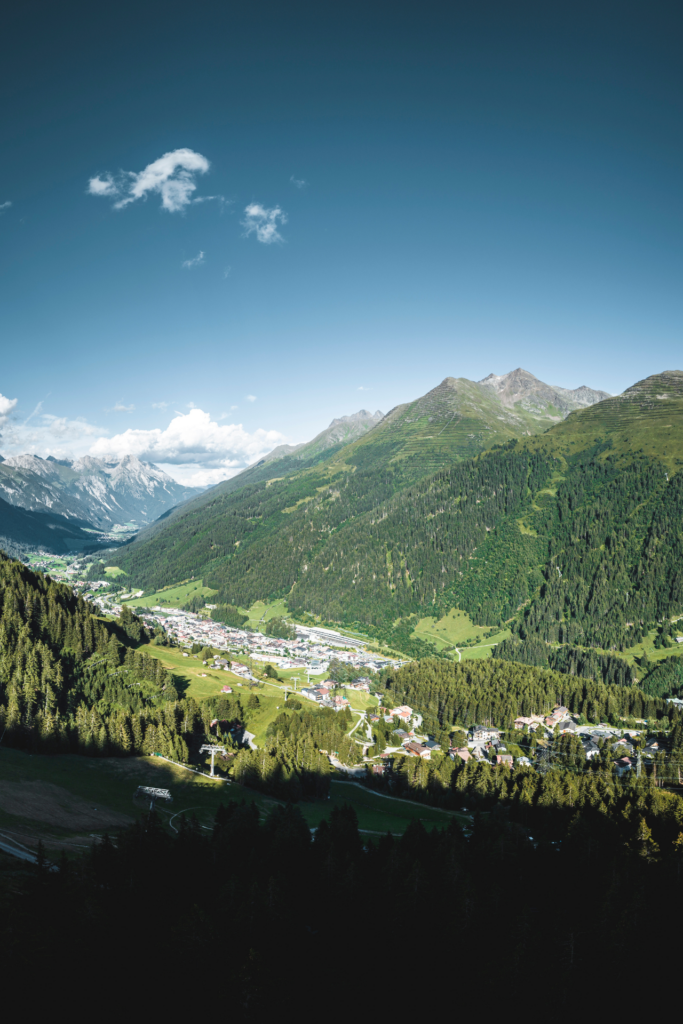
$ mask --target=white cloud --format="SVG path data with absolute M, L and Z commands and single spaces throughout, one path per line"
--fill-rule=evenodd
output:
M 197 256 L 191 259 L 182 262 L 182 268 L 191 268 L 203 264 L 205 260 L 205 255 L 204 251 L 200 251 Z
M 110 173 L 90 178 L 87 191 L 92 195 L 119 197 L 114 207 L 120 209 L 153 193 L 160 194 L 162 207 L 170 212 L 179 212 L 193 201 L 192 194 L 196 189 L 195 175 L 207 173 L 211 163 L 202 155 L 186 148 L 181 148 L 165 154 L 139 172 L 121 172 L 115 177 Z
M 135 404 L 128 405 L 128 406 L 118 401 L 114 406 L 105 410 L 107 412 L 123 412 L 130 413 L 135 410 Z
M 93 195 L 105 196 L 118 194 L 118 189 L 111 175 L 107 174 L 103 179 L 97 176 L 89 180 L 88 192 Z
M 360 391 L 368 391 L 372 390 L 372 388 L 361 386 L 359 386 L 357 390 Z
M 152 403 L 152 408 L 162 410 L 168 407 L 169 403 L 165 402 L 161 401 L 163 402 Z
M 18 399 L 10 399 L 0 394 L 0 425 L 5 423 L 9 415 L 14 409 L 18 403 Z
M 307 184 L 306 180 L 302 179 L 298 179 L 291 175 L 290 182 L 298 189 L 303 189 Z
M 224 270 L 223 275 L 224 279 L 227 279 L 230 275 L 232 267 L 231 266 L 227 266 Z
M 84 418 L 70 419 L 46 413 L 39 413 L 35 410 L 24 423 L 17 425 L 8 425 L 3 430 L 1 446 L 3 455 L 34 454 L 44 458 L 50 455 L 56 458 L 74 458 L 85 453 L 96 438 L 106 434 L 105 430 L 89 423 Z M 36 419 L 28 426 L 26 426 L 35 415 Z
M 245 466 L 259 459 L 277 445 L 287 442 L 287 438 L 278 431 L 258 429 L 252 433 L 246 432 L 241 424 L 221 424 L 212 420 L 209 414 L 195 407 L 188 412 L 176 414 L 166 429 L 129 429 L 111 438 L 100 437 L 90 448 L 90 455 L 113 460 L 132 453 L 141 459 L 161 465 L 177 479 L 187 482 L 192 478 L 207 484 L 232 476 Z
M 2 203 L 0 203 L 0 211 L 5 211 L 3 210 L 7 209 L 12 206 L 12 202 L 10 201 L 6 201 Z
M 246 394 L 245 399 L 250 402 L 254 402 L 257 400 L 255 395 L 247 395 Z
M 278 222 L 282 225 L 287 224 L 287 216 L 279 206 L 272 208 L 267 208 L 257 203 L 251 203 L 245 209 L 245 219 L 242 223 L 245 230 L 245 238 L 255 232 L 258 241 L 267 244 L 284 241 L 277 228 Z

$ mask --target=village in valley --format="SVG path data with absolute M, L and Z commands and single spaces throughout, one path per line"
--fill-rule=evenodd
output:
M 428 761 L 446 756 L 459 762 L 478 761 L 506 767 L 536 766 L 547 770 L 552 744 L 560 737 L 575 736 L 572 753 L 588 762 L 608 751 L 611 768 L 618 777 L 641 772 L 643 766 L 652 766 L 663 751 L 657 735 L 649 735 L 648 723 L 642 719 L 623 728 L 603 722 L 592 724 L 558 704 L 545 715 L 518 716 L 508 732 L 486 724 L 475 725 L 464 731 L 455 727 L 447 743 L 424 731 L 422 714 L 407 705 L 383 707 L 378 687 L 379 675 L 384 669 L 401 667 L 406 661 L 370 650 L 366 641 L 328 628 L 292 623 L 296 638 L 284 639 L 267 635 L 259 630 L 231 627 L 209 617 L 215 605 L 209 603 L 198 613 L 166 606 L 134 607 L 143 591 L 123 592 L 109 581 L 82 579 L 85 564 L 76 558 L 38 555 L 31 559 L 33 567 L 47 572 L 99 607 L 103 614 L 118 616 L 125 602 L 134 608 L 152 634 L 161 632 L 189 658 L 191 650 L 218 651 L 202 662 L 208 671 L 227 671 L 236 682 L 221 685 L 221 693 L 233 694 L 233 686 L 265 684 L 255 673 L 267 666 L 275 670 L 266 684 L 284 689 L 284 701 L 296 695 L 320 708 L 341 711 L 348 708 L 358 718 L 351 732 L 359 748 L 358 765 L 342 764 L 331 751 L 329 757 L 334 768 L 347 776 L 390 775 L 397 757 L 417 758 Z M 377 750 L 372 730 L 381 720 L 390 730 L 384 750 Z M 343 684 L 328 675 L 331 664 L 353 670 Z M 363 710 L 353 706 L 348 691 L 366 694 L 370 702 Z M 669 703 L 682 706 L 683 701 L 669 697 Z M 256 748 L 252 735 L 247 733 L 249 745 Z

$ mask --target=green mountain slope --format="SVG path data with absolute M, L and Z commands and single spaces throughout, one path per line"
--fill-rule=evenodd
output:
M 666 371 L 647 378 L 635 384 L 619 396 L 608 398 L 599 404 L 578 412 L 573 412 L 561 423 L 540 437 L 524 442 L 526 449 L 565 457 L 588 451 L 594 451 L 603 459 L 610 455 L 629 457 L 636 452 L 659 460 L 673 471 L 683 465 L 683 371 Z
M 178 515 L 170 527 L 117 553 L 117 561 L 142 585 L 157 586 L 201 573 L 228 604 L 249 605 L 258 598 L 286 597 L 290 608 L 309 611 L 331 620 L 406 628 L 418 614 L 443 614 L 453 606 L 467 611 L 478 625 L 494 625 L 510 620 L 519 635 L 601 647 L 631 646 L 646 623 L 683 611 L 683 544 L 680 525 L 683 508 L 683 475 L 672 472 L 683 460 L 680 395 L 682 373 L 672 372 L 640 382 L 622 396 L 572 413 L 541 436 L 513 439 L 471 459 L 464 456 L 475 419 L 483 433 L 488 407 L 473 383 L 449 379 L 421 400 L 393 410 L 377 427 L 312 468 L 214 498 L 195 513 Z M 498 420 L 498 435 L 511 428 L 509 420 Z

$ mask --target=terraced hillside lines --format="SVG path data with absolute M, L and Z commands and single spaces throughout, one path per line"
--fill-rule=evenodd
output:
M 546 434 L 520 442 L 527 450 L 543 450 L 566 458 L 586 452 L 593 452 L 603 460 L 610 454 L 629 456 L 635 453 L 658 459 L 670 470 L 676 471 L 683 467 L 683 371 L 668 371 L 639 382 L 619 396 L 607 399 L 599 404 L 572 414 Z

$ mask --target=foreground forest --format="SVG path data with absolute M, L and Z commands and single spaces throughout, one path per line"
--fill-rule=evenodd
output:
M 210 830 L 183 813 L 171 832 L 154 813 L 144 812 L 136 823 L 94 841 L 91 849 L 52 864 L 41 849 L 36 867 L 0 854 L 0 933 L 4 969 L 15 985 L 30 986 L 39 963 L 41 984 L 34 1006 L 77 966 L 82 995 L 92 992 L 92 979 L 141 970 L 150 978 L 164 978 L 177 960 L 187 984 L 206 969 L 207 951 L 217 962 L 215 983 L 202 1006 L 229 1006 L 233 1020 L 301 1011 L 302 994 L 323 1008 L 330 1002 L 330 972 L 320 958 L 351 962 L 369 978 L 362 1013 L 383 1013 L 391 980 L 404 960 L 415 986 L 394 985 L 403 1010 L 425 1006 L 425 985 L 456 985 L 459 1011 L 476 1012 L 484 986 L 490 999 L 508 999 L 531 962 L 535 976 L 551 978 L 554 1002 L 545 1016 L 563 1020 L 561 1008 L 586 981 L 586 964 L 595 964 L 596 921 L 600 931 L 600 970 L 612 993 L 630 985 L 632 940 L 666 894 L 665 936 L 683 908 L 683 798 L 678 795 L 683 763 L 683 716 L 678 708 L 621 676 L 610 682 L 500 658 L 482 662 L 421 661 L 384 673 L 378 685 L 385 705 L 407 702 L 422 712 L 427 730 L 447 741 L 478 720 L 495 723 L 538 764 L 508 766 L 396 756 L 390 776 L 370 777 L 367 784 L 381 793 L 439 807 L 449 823 L 430 832 L 415 820 L 400 837 L 359 832 L 353 808 L 338 805 L 312 834 L 296 802 L 327 796 L 332 748 L 347 762 L 359 757 L 349 714 L 304 707 L 294 699 L 271 724 L 263 749 L 233 748 L 233 778 L 243 786 L 244 798 L 225 803 Z M 68 589 L 3 556 L 0 560 L 0 721 L 3 743 L 31 751 L 124 757 L 161 750 L 177 761 L 192 761 L 205 740 L 231 743 L 230 725 L 245 725 L 259 694 L 223 694 L 200 703 L 183 697 L 158 660 L 136 649 L 148 638 L 140 622 L 126 610 L 117 622 L 105 621 Z M 621 779 L 614 773 L 609 745 L 588 764 L 575 736 L 555 737 L 543 762 L 533 737 L 513 730 L 516 716 L 548 712 L 559 702 L 586 718 L 618 723 L 646 716 L 662 747 L 652 767 Z M 639 971 L 675 970 L 678 945 L 668 940 L 640 951 Z M 141 942 L 131 962 L 131 930 L 136 924 L 156 941 Z M 368 920 L 378 921 L 380 937 L 364 955 Z M 377 749 L 383 748 L 390 726 L 381 717 L 374 727 Z M 270 795 L 270 810 L 250 803 L 249 789 Z M 161 986 L 155 1004 L 164 1007 L 174 986 Z M 559 912 L 570 892 L 572 909 Z
M 351 808 L 339 808 L 312 834 L 297 808 L 278 805 L 263 819 L 249 802 L 230 802 L 218 812 L 212 832 L 201 829 L 191 816 L 179 819 L 178 836 L 170 836 L 153 814 L 52 873 L 46 866 L 30 869 L 0 863 L 0 941 L 4 947 L 3 967 L 16 986 L 29 985 L 39 962 L 41 983 L 34 1006 L 77 964 L 82 996 L 90 997 L 105 964 L 108 976 L 123 978 L 132 970 L 163 981 L 177 962 L 180 986 L 160 983 L 152 1001 L 159 1012 L 183 999 L 210 965 L 211 982 L 201 1000 L 204 1011 L 228 1006 L 231 1020 L 258 1020 L 266 1013 L 296 1016 L 310 1003 L 331 1019 L 338 1019 L 340 973 L 349 985 L 363 979 L 363 1015 L 383 1013 L 388 1000 L 399 1001 L 404 1012 L 454 1001 L 460 1012 L 477 1012 L 483 993 L 494 1006 L 514 1000 L 533 980 L 553 991 L 544 1015 L 548 1020 L 566 1020 L 566 1008 L 582 992 L 593 1008 L 605 1008 L 633 989 L 634 941 L 655 918 L 657 940 L 638 944 L 637 976 L 650 979 L 675 977 L 679 955 L 674 928 L 683 908 L 683 800 L 640 784 L 626 788 L 618 807 L 603 803 L 599 789 L 557 820 L 550 807 L 529 803 L 521 819 L 504 800 L 463 828 L 459 820 L 429 833 L 417 821 L 399 838 L 361 835 Z M 140 922 L 136 954 L 131 958 L 131 927 Z M 643 990 L 639 983 L 629 1002 L 634 1006 Z

